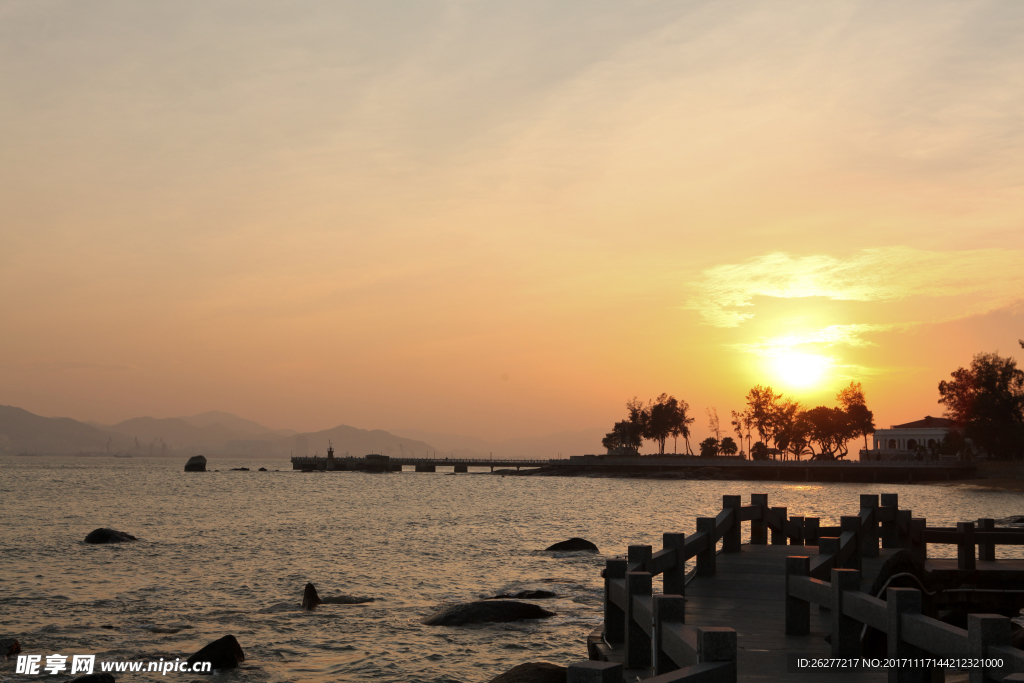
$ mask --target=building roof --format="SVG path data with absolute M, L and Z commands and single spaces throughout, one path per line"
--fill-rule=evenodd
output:
M 914 428 L 948 428 L 953 426 L 952 420 L 945 418 L 926 416 L 925 418 L 907 423 L 895 425 L 892 426 L 893 429 Z

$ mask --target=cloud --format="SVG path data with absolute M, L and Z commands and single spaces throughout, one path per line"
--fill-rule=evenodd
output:
M 843 258 L 826 255 L 795 256 L 781 252 L 758 256 L 741 263 L 715 266 L 704 271 L 702 279 L 692 284 L 693 293 L 683 308 L 698 311 L 705 323 L 719 327 L 737 327 L 754 316 L 754 297 L 799 298 L 811 297 L 868 302 L 891 302 L 916 297 L 947 298 L 951 300 L 947 313 L 954 318 L 986 312 L 1004 307 L 1022 298 L 1024 291 L 1024 251 L 995 249 L 948 252 L 925 251 L 902 246 L 867 249 Z M 849 343 L 851 326 L 831 326 L 819 331 L 825 343 L 831 335 Z
M 739 350 L 765 356 L 772 356 L 795 347 L 810 345 L 819 345 L 824 348 L 840 345 L 852 346 L 856 347 L 874 345 L 874 343 L 863 339 L 861 335 L 868 332 L 878 332 L 894 329 L 897 325 L 879 324 L 851 324 L 847 325 L 830 325 L 808 333 L 783 335 L 766 339 L 760 342 L 750 343 L 737 343 L 728 345 Z

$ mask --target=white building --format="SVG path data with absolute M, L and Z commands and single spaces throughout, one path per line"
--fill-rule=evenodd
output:
M 925 418 L 904 424 L 892 425 L 890 429 L 877 429 L 874 435 L 874 448 L 863 455 L 862 459 L 875 460 L 894 459 L 916 456 L 920 446 L 930 450 L 940 444 L 952 426 L 952 421 L 946 418 L 927 416 Z

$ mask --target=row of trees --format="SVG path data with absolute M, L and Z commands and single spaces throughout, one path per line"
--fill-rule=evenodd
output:
M 611 452 L 638 455 L 644 439 L 653 441 L 657 444 L 660 454 L 664 454 L 666 441 L 671 437 L 673 441 L 673 452 L 676 452 L 678 437 L 683 437 L 687 453 L 692 453 L 689 442 L 690 426 L 696 419 L 688 415 L 689 407 L 688 403 L 663 393 L 657 399 L 651 400 L 645 406 L 636 396 L 626 404 L 628 415 L 626 419 L 616 423 L 612 431 L 607 434 L 602 441 L 602 445 Z
M 995 458 L 1024 458 L 1024 372 L 1017 367 L 1014 358 L 1000 356 L 996 353 L 978 353 L 968 368 L 959 368 L 951 374 L 951 379 L 942 381 L 938 384 L 939 402 L 946 407 L 945 415 L 953 422 L 953 429 L 948 440 L 957 449 L 968 454 L 982 453 Z M 1019 344 L 1024 348 L 1024 339 Z
M 707 408 L 708 426 L 713 435 L 701 442 L 699 446 L 701 456 L 746 454 L 739 450 L 745 438 L 748 452 L 753 459 L 803 458 L 834 460 L 847 456 L 849 442 L 862 436 L 867 448 L 867 435 L 875 432 L 873 414 L 867 407 L 861 383 L 851 382 L 850 386 L 839 392 L 836 397 L 839 406 L 822 406 L 806 409 L 798 402 L 774 392 L 771 387 L 754 386 L 746 396 L 747 406 L 743 412 L 732 411 L 731 424 L 739 442 L 728 436 L 724 437 L 716 408 Z M 627 403 L 628 418 L 615 424 L 613 431 L 607 434 L 602 443 L 611 453 L 638 454 L 645 438 L 658 444 L 659 454 L 664 454 L 666 438 L 683 436 L 687 454 L 692 454 L 689 441 L 690 426 L 696 419 L 688 415 L 689 405 L 665 393 L 645 405 L 636 398 Z M 752 443 L 754 433 L 760 438 L 756 443 Z

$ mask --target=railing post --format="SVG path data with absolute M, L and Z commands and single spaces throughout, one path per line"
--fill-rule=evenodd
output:
M 634 596 L 652 596 L 652 575 L 647 572 L 626 572 L 626 596 L 627 600 L 624 666 L 628 669 L 639 668 L 648 668 L 651 664 L 652 646 L 651 639 L 644 627 L 634 619 Z M 652 622 L 647 628 L 654 627 Z
M 653 640 L 653 665 L 656 676 L 681 668 L 664 653 L 661 647 L 663 640 L 663 634 L 667 624 L 672 623 L 685 624 L 685 598 L 680 595 L 669 595 L 664 594 L 653 596 L 654 635 Z
M 909 525 L 909 546 L 912 556 L 917 560 L 922 563 L 927 559 L 927 543 L 925 537 L 925 531 L 927 526 L 927 522 L 926 518 L 911 518 Z
M 610 662 L 584 661 L 568 665 L 566 683 L 622 683 L 624 675 L 622 664 Z
M 697 629 L 697 639 L 699 651 L 699 659 L 700 663 L 711 662 L 732 662 L 731 671 L 720 678 L 716 677 L 715 680 L 736 682 L 737 673 L 736 669 L 737 649 L 737 634 L 734 629 L 725 627 L 703 627 Z
M 913 527 L 912 518 L 912 511 L 900 509 L 896 511 L 897 527 L 897 531 L 900 545 L 897 547 L 908 549 L 912 549 L 912 531 Z
M 892 493 L 888 494 L 881 494 L 880 499 L 881 507 L 892 508 L 892 520 L 881 522 L 881 540 L 883 548 L 899 548 L 900 546 L 897 520 L 898 502 L 898 494 Z
M 723 510 L 732 510 L 732 521 L 731 525 L 725 532 L 723 536 L 723 552 L 728 553 L 740 552 L 741 540 L 741 523 L 739 517 L 739 509 L 742 507 L 741 496 L 737 495 L 723 495 Z
M 808 635 L 810 631 L 810 602 L 791 596 L 790 580 L 794 577 L 805 577 L 809 575 L 810 563 L 810 556 L 791 556 L 786 558 L 786 598 L 785 631 L 786 635 Z
M 651 560 L 652 554 L 652 546 L 648 545 L 628 545 L 627 559 L 632 571 L 644 571 L 647 567 L 647 563 Z
M 805 517 L 803 521 L 804 527 L 804 545 L 818 545 L 819 539 L 820 520 L 816 517 Z
M 779 524 L 780 529 L 771 529 L 771 545 L 787 545 L 787 537 L 785 531 L 785 523 L 787 519 L 787 507 L 774 507 L 770 509 Z
M 792 516 L 788 519 L 797 526 L 799 533 L 798 538 L 790 538 L 790 544 L 796 546 L 804 546 L 804 516 Z
M 983 614 L 969 614 L 967 623 L 969 653 L 972 657 L 982 659 L 991 657 L 987 653 L 988 647 L 1003 646 L 1009 646 L 1011 642 L 1011 623 L 1009 618 L 1001 615 Z M 984 683 L 990 680 L 1001 680 L 1013 671 L 1008 661 L 1004 661 L 1002 666 L 994 672 L 990 669 L 986 670 L 981 668 L 969 670 L 969 683 Z
M 751 506 L 761 506 L 761 515 L 760 519 L 752 520 L 750 526 L 750 545 L 764 545 L 767 543 L 766 520 L 768 509 L 768 494 L 751 494 Z
M 625 611 L 612 601 L 611 581 L 625 579 L 628 562 L 626 559 L 617 558 L 606 560 L 605 577 L 604 608 L 604 640 L 609 643 L 622 643 L 625 639 Z
M 920 649 L 904 641 L 902 637 L 902 615 L 907 614 L 920 614 L 922 610 L 922 594 L 918 589 L 892 587 L 887 589 L 886 597 L 887 617 L 886 622 L 887 644 L 887 658 L 913 659 L 921 657 L 922 653 Z M 889 683 L 927 683 L 930 679 L 930 672 L 927 668 L 891 667 L 887 671 Z
M 698 576 L 713 576 L 716 572 L 716 561 L 715 518 L 697 518 L 697 531 L 706 533 L 708 539 L 707 546 L 704 550 L 697 554 L 696 561 L 696 572 Z
M 666 594 L 685 595 L 686 572 L 685 563 L 682 553 L 686 535 L 682 533 L 663 533 L 663 548 L 675 550 L 676 564 L 663 572 L 663 592 Z
M 861 551 L 862 557 L 870 558 L 879 556 L 879 534 L 877 512 L 879 505 L 879 496 L 874 494 L 862 494 L 860 497 L 860 506 L 862 511 L 866 509 L 870 510 L 871 512 L 867 521 L 866 530 L 862 524 L 861 533 Z
M 841 563 L 842 568 L 860 570 L 862 566 L 861 563 L 861 543 L 860 516 L 841 516 L 841 532 L 852 532 L 855 536 L 852 545 L 852 552 L 845 562 Z
M 958 541 L 957 546 L 957 563 L 958 569 L 965 570 L 972 570 L 976 569 L 976 561 L 974 532 L 975 530 L 973 522 L 957 522 Z
M 995 544 L 978 542 L 978 560 L 985 561 L 995 561 Z M 982 532 L 990 532 L 994 531 L 994 519 L 990 518 L 981 518 L 977 520 L 977 531 Z
M 831 569 L 831 645 L 832 655 L 838 657 L 856 657 L 860 655 L 860 636 L 861 624 L 854 619 L 847 616 L 843 613 L 843 591 L 858 591 L 860 583 L 860 571 L 853 569 Z

